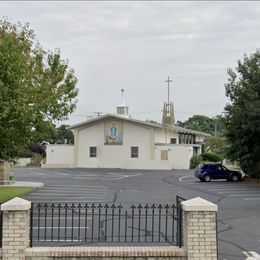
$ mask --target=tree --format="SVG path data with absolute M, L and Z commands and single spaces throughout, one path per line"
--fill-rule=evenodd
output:
M 205 149 L 207 152 L 211 152 L 216 154 L 220 158 L 221 162 L 226 156 L 226 151 L 229 145 L 225 137 L 222 133 L 215 133 L 217 134 L 207 137 L 205 144 Z
M 250 56 L 244 55 L 243 61 L 238 60 L 238 65 L 235 70 L 229 69 L 228 72 L 229 77 L 228 82 L 225 86 L 226 90 L 226 96 L 230 98 L 230 103 L 226 105 L 225 109 L 226 113 L 226 137 L 230 144 L 227 155 L 232 161 L 238 161 L 241 167 L 248 175 L 260 177 L 260 52 L 259 50 Z
M 53 122 L 66 119 L 68 115 L 74 111 L 76 107 L 76 99 L 78 92 L 76 87 L 77 81 L 73 69 L 69 68 L 68 61 L 62 59 L 59 50 L 45 52 L 41 47 L 29 25 L 12 24 L 6 20 L 0 20 L 0 94 L 0 134 L 1 138 L 0 147 L 0 158 L 8 160 L 16 156 L 19 151 L 24 148 L 26 144 L 30 144 L 40 131 Z
M 37 128 L 33 129 L 33 131 L 31 133 L 31 137 L 30 139 L 31 143 L 35 144 L 39 144 L 43 142 L 43 141 L 47 141 L 54 137 L 56 135 L 56 131 L 55 124 L 54 124 L 51 122 L 47 121 L 43 121 L 37 125 Z
M 54 135 L 50 138 L 45 140 L 48 141 L 51 143 L 63 144 L 65 143 L 70 144 L 74 144 L 74 136 L 72 131 L 68 129 L 69 125 L 62 124 L 61 126 L 56 128 L 55 131 Z
M 179 126 L 194 130 L 202 132 L 205 132 L 210 134 L 214 134 L 215 132 L 219 132 L 223 131 L 224 125 L 223 121 L 223 117 L 219 115 L 214 118 L 210 118 L 206 116 L 202 115 L 194 115 L 187 120 L 183 122 L 179 121 L 177 123 Z

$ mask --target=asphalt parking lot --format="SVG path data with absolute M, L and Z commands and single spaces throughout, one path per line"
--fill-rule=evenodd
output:
M 145 203 L 168 204 L 175 203 L 176 194 L 187 199 L 199 196 L 219 205 L 218 219 L 219 260 L 257 259 L 260 252 L 260 185 L 243 182 L 234 183 L 225 181 L 213 181 L 209 183 L 201 183 L 193 177 L 192 171 L 184 170 L 162 171 L 126 170 L 112 169 L 52 169 L 30 168 L 15 168 L 13 170 L 16 181 L 28 181 L 43 182 L 46 186 L 23 197 L 33 202 L 45 202 L 70 203 L 74 202 L 85 203 L 97 202 L 130 204 L 135 203 Z M 247 258 L 254 255 L 257 258 Z

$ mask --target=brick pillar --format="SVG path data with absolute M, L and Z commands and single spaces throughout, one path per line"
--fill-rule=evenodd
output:
M 31 206 L 31 202 L 17 197 L 1 205 L 1 209 L 3 212 L 3 230 L 2 253 L 2 259 L 5 260 L 10 259 L 21 260 L 25 260 L 25 249 L 29 247 L 29 218 L 30 218 L 29 214 Z
M 11 183 L 10 178 L 10 164 L 9 162 L 0 160 L 0 185 L 4 185 L 9 184 Z
M 217 205 L 199 197 L 193 199 L 182 202 L 183 216 L 183 244 L 187 251 L 188 260 L 217 260 L 217 228 L 216 221 Z

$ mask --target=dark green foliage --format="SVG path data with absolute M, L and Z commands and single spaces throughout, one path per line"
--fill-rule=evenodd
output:
M 74 144 L 74 136 L 72 131 L 68 129 L 69 125 L 61 125 L 60 127 L 56 128 L 56 131 L 54 143 L 61 143 Z
M 190 163 L 190 168 L 193 169 L 200 163 L 203 162 L 216 162 L 221 161 L 221 159 L 217 154 L 210 152 L 205 152 L 207 153 L 203 153 L 199 155 L 195 155 L 191 158 Z
M 210 118 L 206 116 L 202 115 L 194 115 L 187 120 L 183 122 L 179 121 L 177 121 L 177 125 L 185 128 L 194 130 L 211 134 L 213 134 L 217 132 L 223 132 L 224 128 L 224 118 L 220 115 L 217 116 L 213 118 Z
M 229 69 L 228 72 L 229 77 L 228 82 L 225 86 L 226 88 L 226 96 L 230 98 L 231 103 L 225 106 L 226 116 L 226 129 L 227 127 L 226 137 L 230 144 L 227 155 L 232 161 L 238 161 L 243 171 L 249 175 L 260 177 L 260 51 L 258 51 L 249 57 L 245 55 L 243 61 L 239 61 L 235 71 Z
M 216 154 L 219 156 L 220 160 L 222 160 L 226 157 L 226 153 L 227 149 L 229 146 L 227 141 L 225 137 L 222 133 L 218 133 L 207 138 L 205 144 L 205 149 L 207 152 L 211 152 Z
M 46 142 L 53 144 L 65 144 L 63 143 L 70 144 L 74 144 L 74 136 L 72 131 L 68 129 L 69 125 L 62 124 L 61 126 L 57 127 L 56 128 L 54 124 L 49 127 L 49 131 L 46 131 L 44 135 L 40 135 L 36 140 L 36 143 L 42 143 L 43 141 Z
M 20 24 L 14 25 L 5 20 L 0 22 L 0 135 L 1 139 L 0 146 L 0 158 L 8 160 L 17 156 L 24 148 L 28 143 L 33 143 L 49 129 L 51 123 L 58 120 L 66 119 L 69 114 L 75 110 L 76 106 L 76 98 L 78 91 L 76 87 L 77 80 L 74 75 L 74 71 L 68 67 L 68 62 L 62 59 L 59 51 L 51 52 L 45 52 L 39 44 L 33 32 L 28 25 L 23 26 Z
M 193 155 L 190 161 L 190 169 L 195 169 L 197 165 L 201 162 L 202 162 L 202 160 L 200 156 L 201 155 L 195 155 L 197 154 Z
M 208 152 L 200 154 L 200 156 L 203 162 L 204 161 L 212 162 L 216 162 L 220 161 L 220 157 L 216 154 L 211 152 Z

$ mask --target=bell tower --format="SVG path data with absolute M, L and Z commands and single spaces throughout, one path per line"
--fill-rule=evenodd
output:
M 124 98 L 124 89 L 121 89 L 121 105 L 117 106 L 117 114 L 121 116 L 127 116 L 128 118 L 128 110 L 129 110 L 128 106 L 125 105 Z
M 175 124 L 175 120 L 174 109 L 173 102 L 170 102 L 170 82 L 172 82 L 169 77 L 168 78 L 165 82 L 169 83 L 168 84 L 168 97 L 167 102 L 164 102 L 163 110 L 162 123 L 164 125 L 174 126 Z

